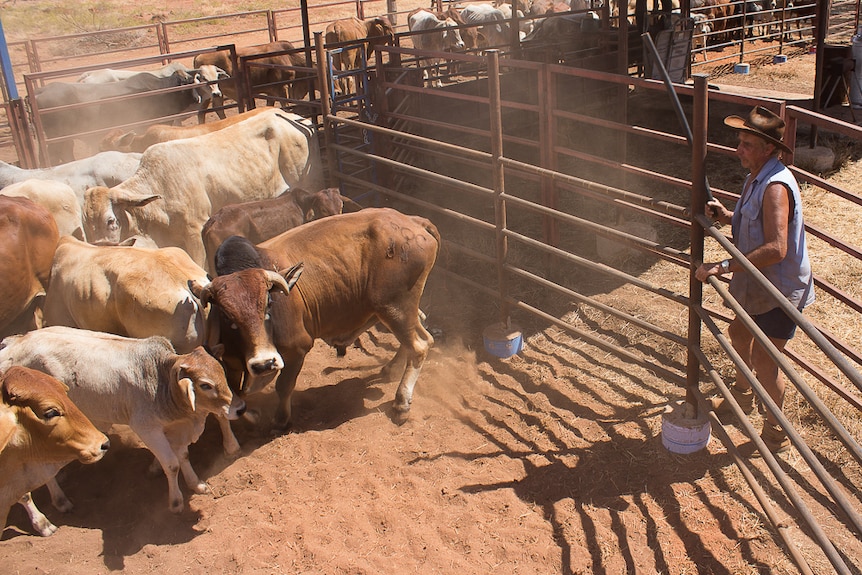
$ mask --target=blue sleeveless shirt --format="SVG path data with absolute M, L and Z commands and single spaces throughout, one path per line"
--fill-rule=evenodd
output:
M 806 244 L 799 186 L 789 169 L 781 163 L 777 157 L 771 157 L 756 175 L 749 174 L 746 180 L 743 193 L 734 210 L 731 223 L 733 240 L 738 249 L 746 254 L 765 243 L 762 213 L 762 208 L 764 193 L 769 184 L 776 182 L 782 184 L 792 192 L 792 212 L 788 226 L 787 254 L 781 262 L 760 269 L 766 278 L 794 305 L 800 310 L 814 301 L 813 279 Z M 745 270 L 733 273 L 729 288 L 730 292 L 750 315 L 764 314 L 779 305 Z

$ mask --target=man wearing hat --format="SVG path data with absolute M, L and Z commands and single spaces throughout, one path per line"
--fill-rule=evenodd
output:
M 742 193 L 733 211 L 728 210 L 718 201 L 713 199 L 706 204 L 706 213 L 718 222 L 731 224 L 733 243 L 760 272 L 800 311 L 814 300 L 812 277 L 806 245 L 799 186 L 790 170 L 779 160 L 780 151 L 791 151 L 782 141 L 786 122 L 769 110 L 757 105 L 746 118 L 730 115 L 723 122 L 738 132 L 737 154 L 743 167 L 749 170 Z M 733 272 L 728 290 L 778 349 L 782 350 L 795 333 L 796 324 L 770 295 L 732 258 L 719 262 L 702 264 L 695 273 L 699 281 L 706 281 L 707 277 Z M 784 377 L 776 364 L 738 318 L 733 318 L 728 329 L 731 343 L 743 360 L 754 372 L 766 391 L 780 408 L 783 404 L 785 389 Z M 784 431 L 768 412 L 760 436 L 771 452 L 778 453 L 788 450 L 790 443 Z M 747 380 L 738 369 L 735 384 L 729 390 L 747 415 L 753 411 L 753 393 Z M 723 398 L 713 399 L 713 409 L 721 416 L 733 411 Z

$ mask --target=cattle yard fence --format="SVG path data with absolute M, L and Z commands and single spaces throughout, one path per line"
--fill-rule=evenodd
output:
M 177 60 L 181 54 L 219 46 L 245 46 L 286 39 L 309 54 L 313 48 L 312 36 L 334 20 L 354 16 L 362 19 L 379 15 L 387 15 L 398 34 L 397 44 L 411 45 L 406 15 L 415 4 L 390 0 L 353 0 L 328 2 L 311 6 L 242 12 L 171 21 L 163 20 L 137 26 L 23 40 L 8 43 L 12 71 L 5 76 L 13 79 L 19 88 L 26 89 L 24 76 L 81 67 L 76 61 L 103 67 L 117 67 L 136 60 L 142 64 Z M 733 14 L 718 19 L 719 29 L 695 29 L 692 35 L 690 71 L 696 73 L 708 67 L 731 67 L 738 62 L 762 62 L 781 54 L 792 54 L 806 50 L 814 35 L 814 24 L 810 14 L 802 14 L 787 7 L 774 7 L 758 11 L 756 16 L 749 15 L 751 0 L 729 2 Z M 601 17 L 603 31 L 617 30 L 613 42 L 628 47 L 629 74 L 639 74 L 643 70 L 643 52 L 638 37 L 645 30 L 657 31 L 675 20 L 659 10 L 658 3 L 647 2 L 651 11 L 643 21 L 637 21 L 632 7 L 623 27 L 615 4 L 592 1 Z M 34 168 L 32 153 L 21 148 L 27 144 L 26 132 L 29 122 L 25 102 L 10 101 L 8 87 L 4 86 L 4 104 L 0 114 L 0 147 L 11 160 L 14 155 L 22 166 Z M 845 47 L 858 24 L 858 4 L 849 0 L 837 0 L 831 4 L 827 41 Z M 497 46 L 504 53 L 522 55 L 525 49 L 514 35 L 509 45 Z M 442 0 L 431 3 L 440 11 L 446 6 Z M 524 19 L 538 24 L 539 17 L 526 15 Z M 692 8 L 693 16 L 705 8 Z M 43 80 L 61 76 L 36 76 Z M 460 5 L 482 1 L 471 0 Z M 309 70 L 315 66 L 308 60 Z
M 730 113 L 745 114 L 753 105 L 763 105 L 786 117 L 790 145 L 815 125 L 822 135 L 860 142 L 862 129 L 776 100 L 745 97 L 709 90 L 706 75 L 696 75 L 694 86 L 676 87 L 694 121 L 692 145 L 676 126 L 664 87 L 659 82 L 573 67 L 503 58 L 493 51 L 483 58 L 487 76 L 437 89 L 427 88 L 409 63 L 426 54 L 404 47 L 379 47 L 377 57 L 378 120 L 374 123 L 341 117 L 324 105 L 324 127 L 331 133 L 337 125 L 359 127 L 373 135 L 372 152 L 331 144 L 333 154 L 351 155 L 374 167 L 374 179 L 331 168 L 330 177 L 349 195 L 363 194 L 433 219 L 445 241 L 435 274 L 473 296 L 471 302 L 496 302 L 487 309 L 501 322 L 532 325 L 537 333 L 551 326 L 673 383 L 692 404 L 706 410 L 702 387 L 710 387 L 732 402 L 726 381 L 740 367 L 765 405 L 784 426 L 807 467 L 811 469 L 846 534 L 827 533 L 821 521 L 824 501 L 814 501 L 790 478 L 791 474 L 764 446 L 750 420 L 739 411 L 740 426 L 761 452 L 768 471 L 753 467 L 718 419 L 709 411 L 715 433 L 741 471 L 801 573 L 814 572 L 797 542 L 800 531 L 813 540 L 836 573 L 859 572 L 858 555 L 836 547 L 835 541 L 861 540 L 860 500 L 846 491 L 845 476 L 810 448 L 796 426 L 777 407 L 731 347 L 722 329 L 731 318 L 722 307 L 729 306 L 768 348 L 793 387 L 858 467 L 862 462 L 858 435 L 847 431 L 862 409 L 862 354 L 828 327 L 793 312 L 801 332 L 785 355 L 779 354 L 730 296 L 722 280 L 712 279 L 706 288 L 693 277 L 693 270 L 709 250 L 711 262 L 729 256 L 746 262 L 725 234 L 704 217 L 707 163 L 738 167 L 733 141 L 708 139 L 707 134 L 727 134 L 713 123 Z M 828 250 L 854 267 L 862 254 L 838 233 L 810 223 L 807 227 L 813 250 Z M 798 166 L 791 167 L 809 195 L 827 194 L 850 210 L 859 208 L 862 198 Z M 814 269 L 819 305 L 858 316 L 861 303 Z M 740 196 L 721 180 L 710 187 L 715 197 L 732 202 Z M 476 66 L 478 57 L 463 55 L 449 66 Z M 768 494 L 776 483 L 782 493 L 778 506 Z

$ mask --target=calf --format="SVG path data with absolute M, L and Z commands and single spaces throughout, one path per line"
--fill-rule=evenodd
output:
M 242 238 L 232 237 L 222 245 L 217 257 L 224 265 L 209 285 L 192 284 L 192 289 L 203 303 L 214 306 L 208 317 L 209 333 L 225 342 L 225 368 L 232 383 L 241 381 L 239 393 L 253 393 L 277 378 L 278 404 L 273 428 L 280 433 L 289 427 L 291 415 L 291 395 L 305 356 L 318 338 L 336 346 L 349 344 L 377 322 L 383 323 L 401 343 L 397 353 L 383 371 L 387 374 L 395 371 L 396 366 L 404 365 L 394 404 L 397 413 L 404 414 L 410 410 L 413 389 L 433 339 L 420 321 L 419 303 L 428 276 L 437 258 L 440 240 L 436 227 L 425 218 L 404 215 L 394 210 L 367 208 L 358 212 L 324 218 L 292 229 L 256 246 Z
M 167 339 L 156 336 L 144 339 L 136 339 L 67 327 L 50 327 L 5 339 L 0 350 L 0 371 L 16 364 L 31 367 L 55 377 L 69 386 L 69 396 L 100 429 L 107 429 L 113 424 L 128 425 L 155 456 L 168 480 L 170 510 L 178 514 L 185 507 L 177 476 L 181 470 L 188 487 L 196 493 L 208 493 L 209 489 L 193 470 L 188 458 L 188 447 L 202 435 L 207 414 L 212 413 L 230 419 L 237 419 L 245 409 L 244 401 L 232 395 L 218 360 L 200 346 L 187 354 L 178 355 Z M 55 481 L 53 488 L 62 493 Z
M 228 237 L 236 235 L 247 238 L 253 243 L 258 243 L 269 239 L 285 231 L 312 220 L 341 213 L 346 202 L 355 203 L 347 198 L 343 198 L 337 188 L 329 188 L 312 193 L 300 188 L 294 188 L 286 191 L 276 198 L 228 205 L 215 212 L 204 225 L 201 233 L 206 253 L 208 271 L 215 273 L 214 261 L 216 250 Z
M 28 493 L 49 481 L 64 465 L 76 459 L 85 464 L 94 463 L 102 458 L 109 445 L 107 437 L 97 429 L 67 396 L 65 385 L 50 376 L 26 367 L 11 367 L 0 374 L 0 479 L 0 528 L 5 527 L 9 509 L 17 500 L 25 505 L 35 530 L 42 536 L 52 535 L 58 529 L 33 506 Z

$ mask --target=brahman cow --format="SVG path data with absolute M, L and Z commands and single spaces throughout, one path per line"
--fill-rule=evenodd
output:
M 24 197 L 11 197 L 0 195 L 0 293 L 0 337 L 41 327 L 41 296 L 45 294 L 49 284 L 51 263 L 59 237 L 57 224 L 47 209 Z
M 125 80 L 103 84 L 89 84 L 56 82 L 48 84 L 36 92 L 35 99 L 44 133 L 47 139 L 72 137 L 80 139 L 95 148 L 102 137 L 99 130 L 119 125 L 157 119 L 179 114 L 210 99 L 212 91 L 208 84 L 202 82 L 199 72 L 190 76 L 180 71 L 163 79 L 147 73 L 137 74 Z M 74 138 L 48 144 L 48 150 L 52 164 L 74 161 Z M 181 86 L 191 86 L 185 90 L 166 91 Z M 90 104 L 72 109 L 65 108 L 75 104 Z M 138 95 L 132 100 L 118 97 Z
M 556 63 L 560 62 L 565 63 L 583 52 L 597 47 L 595 32 L 600 28 L 600 18 L 594 11 L 570 15 L 550 16 L 537 22 L 533 32 L 523 40 L 522 47 L 528 59 Z
M 144 152 L 139 170 L 130 178 L 114 188 L 99 187 L 88 190 L 85 197 L 84 218 L 85 235 L 90 242 L 105 240 L 116 243 L 134 234 L 149 235 L 160 247 L 175 246 L 185 249 L 198 265 L 205 265 L 205 252 L 201 236 L 202 227 L 213 212 L 228 204 L 274 197 L 289 188 L 297 186 L 318 189 L 322 169 L 316 131 L 310 125 L 310 121 L 280 109 L 270 110 L 218 131 L 194 137 L 155 144 Z
M 441 19 L 436 14 L 424 9 L 418 9 L 411 12 L 408 16 L 408 24 L 410 32 L 422 32 L 411 37 L 414 47 L 418 50 L 437 52 L 456 50 L 463 50 L 465 45 L 455 21 L 450 18 Z M 439 77 L 439 67 L 444 59 L 436 56 L 421 58 L 428 61 L 434 71 L 433 76 L 437 79 L 432 80 L 427 67 L 423 67 L 423 78 L 430 86 L 442 87 L 442 81 Z
M 225 346 L 224 366 L 229 380 L 241 395 L 256 392 L 275 379 L 278 401 L 273 427 L 278 433 L 288 429 L 291 418 L 291 396 L 305 356 L 318 338 L 336 346 L 349 344 L 378 322 L 383 323 L 401 343 L 395 356 L 384 369 L 385 374 L 394 373 L 397 366 L 405 363 L 393 406 L 402 415 L 410 410 L 414 385 L 434 339 L 420 322 L 419 304 L 427 278 L 435 262 L 441 241 L 436 226 L 422 217 L 405 215 L 389 208 L 367 208 L 362 211 L 323 218 L 288 231 L 256 246 L 244 238 L 232 237 L 223 243 L 216 257 L 218 274 L 209 285 L 192 284 L 192 289 L 202 302 L 213 306 L 208 319 L 211 337 L 218 335 Z
M 484 37 L 488 47 L 497 47 L 509 45 L 512 40 L 510 32 L 510 26 L 503 12 L 498 8 L 486 3 L 481 4 L 468 4 L 460 11 L 460 15 L 464 22 L 468 24 L 483 24 L 479 28 L 479 33 Z
M 85 464 L 94 463 L 102 458 L 109 446 L 108 438 L 97 429 L 68 397 L 63 383 L 39 371 L 24 367 L 11 367 L 0 374 L 0 530 L 5 527 L 9 510 L 15 502 L 21 502 L 27 511 L 35 531 L 42 536 L 50 536 L 58 529 L 33 506 L 29 493 L 50 481 L 63 466 L 75 459 Z M 71 504 L 66 499 L 58 508 L 68 512 Z
M 186 353 L 203 343 L 206 313 L 187 286 L 188 279 L 208 283 L 207 273 L 181 249 L 172 247 L 158 249 L 118 246 L 94 246 L 66 236 L 60 240 L 55 253 L 51 273 L 51 285 L 46 294 L 43 314 L 45 326 L 62 325 L 138 338 L 159 335 L 167 338 L 179 353 Z
M 7 186 L 0 190 L 0 194 L 11 197 L 27 197 L 48 210 L 54 219 L 60 236 L 70 235 L 83 240 L 82 214 L 81 207 L 77 195 L 71 187 L 61 182 L 48 180 L 31 179 Z
M 388 19 L 384 17 L 375 17 L 364 21 L 354 17 L 331 22 L 325 29 L 325 43 L 328 49 L 331 44 L 337 44 L 352 43 L 348 46 L 341 46 L 337 52 L 332 55 L 332 67 L 338 71 L 346 71 L 358 69 L 360 65 L 359 49 L 349 47 L 358 44 L 363 44 L 368 55 L 377 45 L 394 45 L 395 41 L 394 29 Z M 339 77 L 336 84 L 342 95 L 353 93 L 351 86 L 351 76 L 346 75 Z
M 158 77 L 167 77 L 172 75 L 178 71 L 184 72 L 191 77 L 193 71 L 180 62 L 172 62 L 157 69 L 151 70 L 129 70 L 105 69 L 93 70 L 82 73 L 76 82 L 83 83 L 94 83 L 96 84 L 114 82 L 125 80 L 139 73 L 148 73 Z
M 272 109 L 271 107 L 260 107 L 224 119 L 209 123 L 186 126 L 177 126 L 158 124 L 148 127 L 143 134 L 138 135 L 134 132 L 128 132 L 121 130 L 116 130 L 108 133 L 102 141 L 101 148 L 107 150 L 117 150 L 123 152 L 143 152 L 153 144 L 179 139 L 194 137 L 219 130 L 245 120 L 249 118 Z
M 81 205 L 83 205 L 85 191 L 89 188 L 99 186 L 113 187 L 131 177 L 140 166 L 141 153 L 124 153 L 110 151 L 96 154 L 87 158 L 47 168 L 25 169 L 0 161 L 0 189 L 12 184 L 30 179 L 53 180 L 68 184 L 75 192 Z
M 252 96 L 259 94 L 267 97 L 266 102 L 268 106 L 273 106 L 276 100 L 283 100 L 288 95 L 293 99 L 303 99 L 308 93 L 308 82 L 296 82 L 296 67 L 306 67 L 306 61 L 303 55 L 296 50 L 292 43 L 285 41 L 236 48 L 237 64 L 241 66 L 240 57 L 262 56 L 253 60 L 254 65 L 243 71 L 247 76 L 246 81 L 250 87 Z M 213 65 L 222 70 L 230 77 L 237 76 L 228 50 L 199 54 L 194 59 L 194 66 Z M 237 85 L 238 80 L 223 83 L 220 90 L 223 97 L 213 97 L 212 104 L 215 112 L 222 120 L 227 116 L 221 108 L 224 104 L 224 99 L 237 100 L 238 91 L 246 88 Z M 199 124 L 205 121 L 206 107 L 202 107 L 198 114 Z
M 207 256 L 207 270 L 215 274 L 214 260 L 216 251 L 223 241 L 234 235 L 245 237 L 253 243 L 259 243 L 302 224 L 319 218 L 340 214 L 346 205 L 350 206 L 348 211 L 357 211 L 362 208 L 350 199 L 342 196 L 337 188 L 329 188 L 315 192 L 310 192 L 300 188 L 294 188 L 286 191 L 276 198 L 228 205 L 215 212 L 204 225 L 201 234 Z
M 19 365 L 43 371 L 69 386 L 69 396 L 89 419 L 100 429 L 106 430 L 115 424 L 128 425 L 155 456 L 168 481 L 170 510 L 178 514 L 185 506 L 178 482 L 180 470 L 189 489 L 196 493 L 209 493 L 208 487 L 195 473 L 188 459 L 188 447 L 201 436 L 207 415 L 211 413 L 227 419 L 237 419 L 245 410 L 244 402 L 232 394 L 218 359 L 199 346 L 188 354 L 177 354 L 167 339 L 159 336 L 137 339 L 68 327 L 49 327 L 4 339 L 0 351 L 0 370 Z M 54 480 L 48 484 L 61 493 Z

